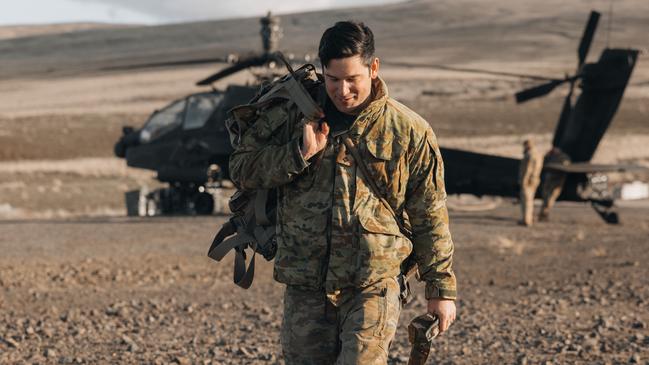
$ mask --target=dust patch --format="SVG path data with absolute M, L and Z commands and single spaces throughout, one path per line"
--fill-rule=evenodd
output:
M 503 200 L 501 197 L 497 197 L 487 196 L 479 197 L 469 194 L 459 194 L 457 195 L 452 195 L 447 197 L 447 207 L 449 211 L 468 212 L 476 212 L 492 210 L 500 206 Z
M 21 173 L 25 174 L 36 173 L 61 173 L 74 174 L 80 177 L 130 176 L 134 178 L 147 179 L 155 178 L 155 173 L 150 171 L 131 168 L 126 165 L 123 159 L 113 158 L 78 158 L 80 159 L 58 160 L 13 161 L 0 162 L 0 173 L 14 174 Z M 2 187 L 12 187 L 6 183 Z M 20 184 L 18 181 L 12 184 Z
M 488 246 L 494 249 L 501 254 L 505 254 L 522 255 L 526 247 L 525 243 L 513 239 L 505 236 L 496 236 L 491 238 L 487 242 Z
M 121 209 L 105 207 L 93 208 L 87 208 L 82 210 L 76 211 L 64 209 L 63 208 L 55 209 L 32 210 L 21 208 L 16 208 L 8 204 L 0 204 L 0 219 L 12 220 L 10 219 L 27 220 L 35 219 L 42 220 L 52 220 L 95 217 L 117 217 L 126 215 L 126 208 Z
M 122 216 L 126 215 L 124 193 L 144 187 L 153 188 L 161 185 L 155 178 L 155 172 L 127 167 L 124 161 L 116 158 L 82 158 L 81 159 L 59 160 L 14 161 L 0 162 L 0 219 L 64 219 L 81 217 Z

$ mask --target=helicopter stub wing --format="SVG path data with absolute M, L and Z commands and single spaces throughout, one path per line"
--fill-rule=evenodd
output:
M 637 171 L 649 171 L 649 168 L 643 166 L 626 164 L 595 164 L 584 162 L 579 162 L 575 163 L 562 164 L 558 163 L 549 163 L 544 165 L 544 169 L 558 171 L 570 174 L 604 173 Z
M 441 147 L 440 150 L 444 161 L 445 175 L 445 186 L 448 194 L 470 194 L 478 196 L 486 195 L 508 197 L 518 197 L 520 193 L 519 175 L 520 159 Z M 647 167 L 625 164 L 609 164 L 571 163 L 565 165 L 553 163 L 544 165 L 544 169 L 560 171 L 568 174 L 564 190 L 559 200 L 580 201 L 588 200 L 578 194 L 578 186 L 588 180 L 588 174 L 599 173 L 605 174 L 618 172 L 649 171 Z

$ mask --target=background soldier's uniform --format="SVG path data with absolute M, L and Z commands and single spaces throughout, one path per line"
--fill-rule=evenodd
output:
M 400 310 L 398 278 L 401 264 L 414 248 L 422 279 L 426 281 L 426 297 L 456 298 L 456 283 L 452 268 L 453 245 L 448 226 L 442 159 L 432 129 L 420 116 L 388 97 L 387 86 L 378 77 L 373 84 L 373 101 L 356 117 L 348 132 L 389 204 L 411 227 L 413 234 L 412 242 L 402 235 L 394 218 L 371 191 L 339 137 L 329 136 L 326 148 L 307 162 L 300 153 L 303 125 L 297 108 L 285 103 L 270 107 L 243 136 L 230 161 L 230 173 L 234 182 L 242 188 L 251 189 L 278 187 L 277 251 L 274 273 L 275 280 L 287 284 L 282 335 L 282 343 L 287 363 L 331 364 L 337 358 L 344 363 L 386 363 L 388 346 L 394 335 Z
M 539 220 L 548 220 L 549 212 L 560 195 L 566 178 L 566 174 L 562 172 L 553 170 L 547 170 L 543 173 L 542 196 L 543 201 L 539 216 Z M 555 146 L 544 156 L 544 164 L 552 163 L 559 164 L 570 164 L 570 157 Z
M 542 159 L 538 154 L 531 140 L 527 140 L 524 144 L 524 155 L 521 161 L 519 173 L 520 193 L 521 213 L 522 215 L 521 220 L 525 225 L 529 226 L 533 224 L 534 206 L 534 198 L 540 182 L 540 177 L 542 166 Z

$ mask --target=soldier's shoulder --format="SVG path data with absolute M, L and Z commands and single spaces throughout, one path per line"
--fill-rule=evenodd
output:
M 392 125 L 392 127 L 396 132 L 404 137 L 408 137 L 416 143 L 423 138 L 431 138 L 435 141 L 435 135 L 431 126 L 423 117 L 402 103 L 392 98 L 389 98 L 386 104 L 386 121 Z

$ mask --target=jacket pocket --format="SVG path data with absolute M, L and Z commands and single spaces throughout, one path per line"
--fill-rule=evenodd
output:
M 409 239 L 402 235 L 397 224 L 391 216 L 375 217 L 369 217 L 361 215 L 358 221 L 358 230 L 357 243 L 358 251 L 357 256 L 358 268 L 356 278 L 358 286 L 362 287 L 376 282 L 384 278 L 395 277 L 400 273 L 400 266 L 403 260 L 409 255 L 412 250 L 412 244 Z
M 384 160 L 388 161 L 392 159 L 393 154 L 393 147 L 394 141 L 390 140 L 385 140 L 381 139 L 377 140 L 371 139 L 366 141 L 366 147 L 368 152 L 375 158 L 380 160 Z
M 404 199 L 407 180 L 408 171 L 403 147 L 394 141 L 390 140 L 376 139 L 378 140 L 366 140 L 366 156 L 365 161 L 373 180 L 377 183 L 382 197 L 389 200 L 393 207 Z
M 388 297 L 387 299 L 388 292 L 387 283 L 383 283 L 379 287 L 379 291 L 377 297 L 377 315 L 378 313 L 377 323 L 374 329 L 373 335 L 376 337 L 383 337 L 387 322 L 388 302 Z
M 288 119 L 288 114 L 283 106 L 279 105 L 271 108 L 264 112 L 253 126 L 258 136 L 263 139 L 268 139 L 278 128 L 286 123 Z

